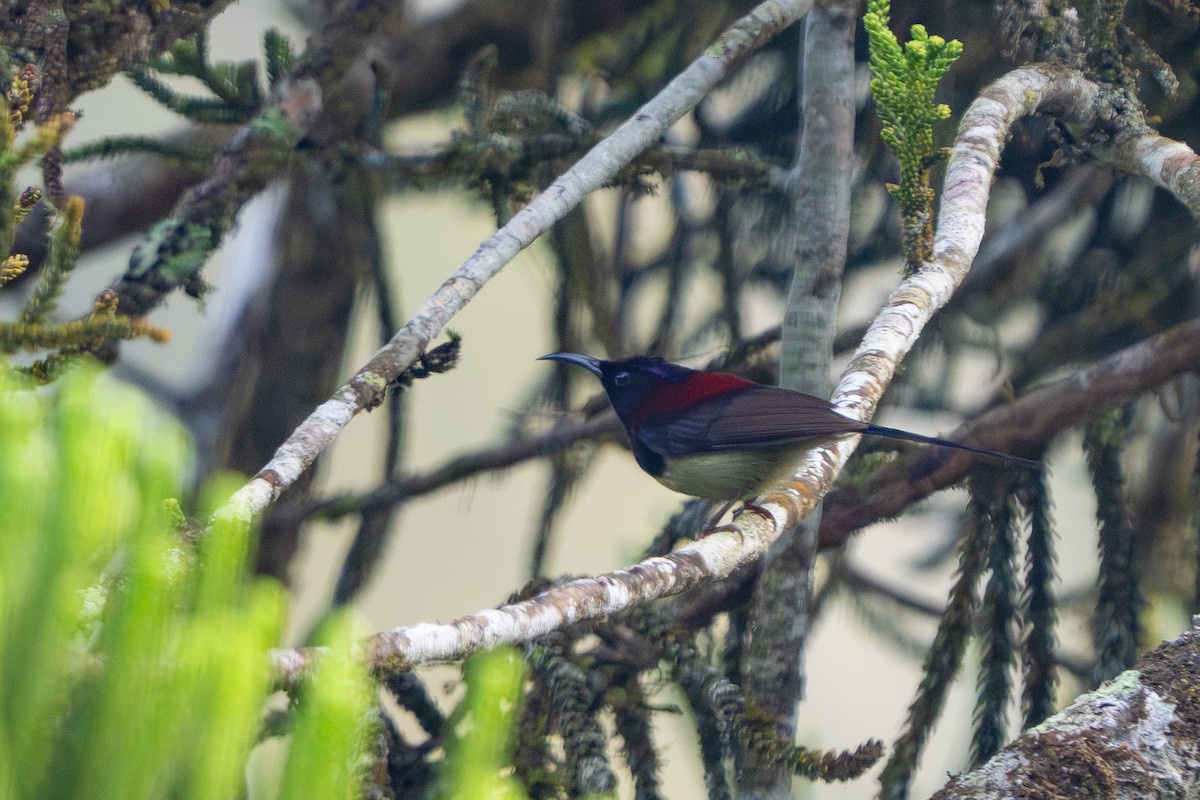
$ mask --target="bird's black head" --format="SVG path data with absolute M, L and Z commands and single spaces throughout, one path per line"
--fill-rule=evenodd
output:
M 571 353 L 554 353 L 539 358 L 559 361 L 583 367 L 599 377 L 618 416 L 626 423 L 651 390 L 664 384 L 681 382 L 695 371 L 657 357 L 639 356 L 617 361 L 607 361 L 584 355 Z

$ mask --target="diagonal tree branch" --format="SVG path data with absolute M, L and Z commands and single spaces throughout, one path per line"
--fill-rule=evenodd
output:
M 756 561 L 781 532 L 811 510 L 828 489 L 858 442 L 853 437 L 810 452 L 787 488 L 738 511 L 734 525 L 711 534 L 678 551 L 605 575 L 568 582 L 521 603 L 484 611 L 444 624 L 424 624 L 378 633 L 369 640 L 368 653 L 374 668 L 386 671 L 409 669 L 417 664 L 456 660 L 479 648 L 526 640 L 574 622 L 610 613 L 644 600 L 676 594 L 714 578 L 725 578 L 740 566 Z M 987 88 L 965 113 L 947 167 L 933 260 L 899 285 L 875 319 L 833 395 L 845 413 L 868 419 L 902 357 L 914 344 L 925 324 L 962 280 L 980 247 L 991 180 L 1015 120 L 1038 111 L 1053 111 L 1069 123 L 1086 125 L 1107 108 L 1099 86 L 1068 70 L 1030 67 L 1013 71 Z M 311 650 L 278 650 L 272 654 L 278 680 L 285 685 L 297 680 L 312 658 Z M 237 495 L 226 513 L 253 514 L 255 498 L 264 505 L 272 496 L 253 483 Z M 1105 120 L 1117 143 L 1110 152 L 1119 152 L 1146 132 L 1140 120 L 1132 121 L 1137 133 L 1122 138 L 1122 126 L 1109 115 Z M 410 323 L 397 337 L 408 341 L 408 329 L 427 330 L 428 321 Z M 457 275 L 446 286 L 457 287 Z
M 358 412 L 376 407 L 383 401 L 388 383 L 414 361 L 453 316 L 465 306 L 492 277 L 526 247 L 646 149 L 658 142 L 663 134 L 733 70 L 749 54 L 800 17 L 810 4 L 807 0 L 767 0 L 737 22 L 662 91 L 519 212 L 486 242 L 429 298 L 413 318 L 335 395 L 316 409 L 278 450 L 269 463 L 241 490 L 234 495 L 221 513 L 246 521 L 261 512 L 304 472 Z

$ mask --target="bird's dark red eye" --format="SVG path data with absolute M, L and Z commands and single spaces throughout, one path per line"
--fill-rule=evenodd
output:
M 630 384 L 630 373 L 627 371 L 620 371 L 614 376 L 613 381 L 616 386 L 624 386 Z

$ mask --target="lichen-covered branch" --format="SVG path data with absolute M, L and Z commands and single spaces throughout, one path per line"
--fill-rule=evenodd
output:
M 1200 793 L 1200 770 L 1195 769 L 1200 756 L 1200 699 L 1195 690 L 1200 683 L 1200 618 L 1193 618 L 1193 629 L 1147 653 L 1135 666 L 1093 692 L 1082 696 L 1063 711 L 1023 734 L 977 770 L 958 776 L 933 796 L 935 800 L 953 800 L 1046 797 L 1166 798 L 1193 797 Z

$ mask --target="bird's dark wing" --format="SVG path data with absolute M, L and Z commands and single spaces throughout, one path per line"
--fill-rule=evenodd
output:
M 636 434 L 647 447 L 667 457 L 722 450 L 775 448 L 793 445 L 806 440 L 817 441 L 867 429 L 867 424 L 842 416 L 824 399 L 776 387 L 751 386 L 704 400 L 687 408 L 685 412 L 651 417 L 639 426 Z

